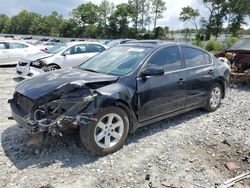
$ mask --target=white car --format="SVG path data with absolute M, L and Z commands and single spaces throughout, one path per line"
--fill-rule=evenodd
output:
M 56 42 L 49 42 L 51 41 L 45 42 L 47 41 L 43 42 L 39 41 L 33 44 L 38 47 L 41 51 L 45 51 L 57 45 L 61 44 L 62 43 Z
M 31 44 L 25 42 L 12 40 L 14 41 L 9 40 L 11 41 L 0 41 L 0 65 L 13 65 L 17 64 L 18 60 L 21 58 L 25 58 L 30 55 L 36 53 L 40 52 L 40 49 L 37 47 Z
M 64 43 L 55 46 L 49 49 L 45 52 L 41 52 L 24 58 L 19 61 L 16 67 L 16 71 L 19 77 L 27 78 L 42 74 L 42 73 L 59 69 L 77 66 L 81 64 L 90 58 L 99 53 L 107 49 L 105 45 L 99 43 L 93 42 L 67 42 L 69 43 Z

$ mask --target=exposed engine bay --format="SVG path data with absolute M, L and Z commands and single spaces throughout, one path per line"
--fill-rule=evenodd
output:
M 91 102 L 95 101 L 98 97 L 102 97 L 101 94 L 90 88 L 86 86 L 82 80 L 78 80 L 62 85 L 52 92 L 43 97 L 36 101 L 33 101 L 26 97 L 18 93 L 15 93 L 14 98 L 9 101 L 12 105 L 16 105 L 18 109 L 24 116 L 25 122 L 30 129 L 31 133 L 46 132 L 50 133 L 53 136 L 57 135 L 62 136 L 63 131 L 64 133 L 68 129 L 72 129 L 76 128 L 80 125 L 86 125 L 91 121 L 95 121 L 93 114 L 95 108 L 91 108 L 93 113 L 89 113 L 84 111 L 88 106 Z M 102 83 L 96 83 L 91 86 L 96 87 L 105 85 L 106 81 Z M 26 106 L 26 109 L 21 109 L 20 106 Z M 94 103 L 91 105 L 95 106 L 98 104 Z M 21 126 L 23 124 L 20 122 Z

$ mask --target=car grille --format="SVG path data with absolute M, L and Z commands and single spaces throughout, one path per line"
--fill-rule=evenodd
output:
M 18 65 L 21 66 L 25 66 L 29 63 L 25 62 L 18 62 Z
M 27 97 L 22 95 L 17 92 L 14 95 L 14 100 L 16 104 L 16 105 L 20 112 L 24 115 L 26 115 L 30 113 L 32 106 L 33 108 L 34 103 Z

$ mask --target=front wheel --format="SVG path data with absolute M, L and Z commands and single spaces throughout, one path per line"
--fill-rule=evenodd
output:
M 102 155 L 112 153 L 116 151 L 121 148 L 124 142 L 127 137 L 129 129 L 129 122 L 127 114 L 121 108 L 115 107 L 109 107 L 104 109 L 96 114 L 97 121 L 94 121 L 88 125 L 80 125 L 80 138 L 85 147 L 90 151 L 97 154 Z
M 209 112 L 210 112 L 214 111 L 220 107 L 222 95 L 222 88 L 220 84 L 217 83 L 213 85 L 209 91 L 208 97 L 206 103 L 206 105 L 204 109 Z
M 43 70 L 46 72 L 54 71 L 60 69 L 57 65 L 49 65 Z

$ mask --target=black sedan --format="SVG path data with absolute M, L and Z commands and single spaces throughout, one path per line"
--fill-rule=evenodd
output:
M 225 96 L 228 85 L 230 72 L 228 65 L 218 60 L 212 55 L 202 49 L 190 45 L 174 43 L 161 43 L 153 44 L 143 43 L 126 44 L 114 47 L 99 54 L 89 60 L 76 69 L 61 70 L 45 74 L 23 82 L 17 86 L 13 98 L 9 102 L 11 106 L 13 118 L 22 126 L 33 133 L 46 132 L 54 136 L 65 134 L 68 129 L 75 128 L 79 131 L 81 140 L 89 151 L 99 154 L 107 154 L 118 150 L 123 144 L 129 132 L 134 132 L 139 127 L 185 112 L 198 108 L 202 108 L 210 112 L 220 107 L 221 101 Z

